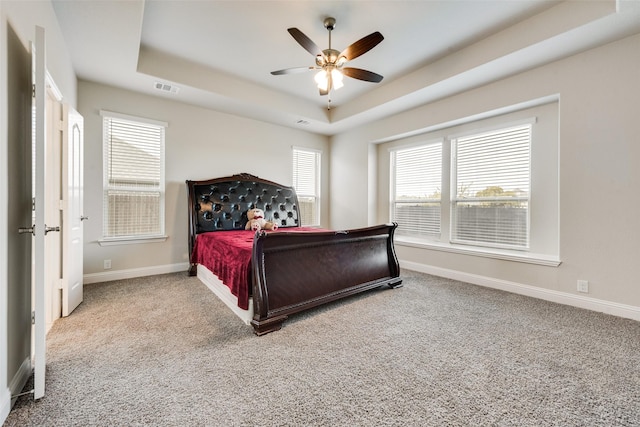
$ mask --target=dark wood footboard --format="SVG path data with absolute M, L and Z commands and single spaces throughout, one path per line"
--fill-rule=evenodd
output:
M 289 315 L 332 301 L 385 285 L 392 287 L 401 286 L 400 271 L 393 243 L 393 236 L 397 224 L 386 224 L 377 226 L 352 230 L 308 233 L 300 232 L 257 233 L 254 239 L 253 254 L 253 284 L 254 318 L 251 322 L 257 335 L 262 335 L 279 329 Z

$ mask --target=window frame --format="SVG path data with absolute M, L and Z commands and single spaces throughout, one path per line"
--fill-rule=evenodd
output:
M 436 145 L 439 152 L 440 158 L 437 169 L 441 176 L 443 171 L 442 156 L 445 142 L 443 138 L 421 141 L 411 144 L 389 149 L 390 155 L 390 171 L 391 169 L 389 216 L 393 221 L 397 221 L 398 204 L 437 204 L 440 209 L 437 222 L 437 231 L 418 233 L 421 236 L 430 237 L 439 239 L 442 232 L 442 204 L 443 206 L 442 181 L 441 177 L 439 187 L 440 194 L 440 198 L 425 197 L 399 198 L 397 193 L 398 189 L 398 177 L 397 173 L 398 163 L 398 153 L 405 151 L 414 151 L 423 148 L 429 150 Z M 398 220 L 399 226 L 395 233 L 398 235 L 405 235 L 407 234 Z M 428 179 L 425 175 L 423 178 Z
M 561 264 L 560 255 L 560 183 L 559 160 L 560 153 L 559 116 L 559 97 L 548 96 L 432 125 L 393 137 L 386 138 L 372 142 L 380 145 L 378 154 L 383 162 L 378 165 L 381 171 L 388 169 L 386 215 L 393 222 L 392 203 L 393 167 L 390 151 L 441 138 L 446 139 L 443 146 L 442 195 L 443 208 L 441 212 L 441 239 L 418 236 L 408 236 L 396 233 L 395 245 L 424 249 L 555 267 Z M 533 116 L 536 120 L 532 127 L 530 161 L 529 245 L 527 249 L 517 249 L 497 247 L 483 247 L 452 242 L 450 238 L 451 228 L 451 195 L 449 191 L 452 186 L 451 139 L 492 130 L 504 128 L 531 121 Z M 383 195 L 387 190 L 379 188 Z
M 159 242 L 164 242 L 167 238 L 166 232 L 165 211 L 166 187 L 165 171 L 166 151 L 166 130 L 168 123 L 161 121 L 109 111 L 101 110 L 100 115 L 102 120 L 103 168 L 103 182 L 102 237 L 98 241 L 101 246 Z M 122 189 L 122 187 L 112 187 L 109 182 L 108 161 L 108 154 L 109 146 L 108 133 L 106 127 L 110 119 L 133 124 L 156 127 L 160 131 L 159 146 L 159 175 L 157 188 L 150 189 L 146 187 L 132 185 L 126 188 L 127 191 L 143 193 L 157 192 L 159 196 L 158 203 L 158 233 L 147 233 L 107 236 L 107 230 L 109 222 L 109 209 L 107 192 L 114 189 Z
M 533 118 L 507 122 L 500 125 L 487 128 L 479 128 L 474 131 L 451 135 L 446 138 L 451 144 L 450 164 L 451 169 L 449 206 L 450 212 L 450 222 L 449 239 L 451 243 L 455 244 L 520 251 L 528 251 L 530 247 L 530 218 L 529 207 L 531 203 L 531 147 L 533 142 L 532 129 L 538 118 Z M 497 132 L 505 133 L 511 130 L 528 126 L 526 186 L 528 194 L 524 197 L 479 197 L 475 195 L 463 198 L 458 196 L 458 180 L 459 162 L 458 149 L 460 140 L 472 137 L 478 138 Z M 525 223 L 525 234 L 524 243 L 520 245 L 459 238 L 454 230 L 457 225 L 455 210 L 458 203 L 472 203 L 513 202 L 526 202 L 527 208 Z
M 299 206 L 298 217 L 300 226 L 319 227 L 321 223 L 321 176 L 322 154 L 322 150 L 311 148 L 295 146 L 292 146 L 292 185 L 296 191 L 296 194 L 298 198 Z M 296 160 L 297 152 L 315 156 L 314 157 L 314 163 L 313 180 L 315 184 L 313 189 L 313 193 L 299 191 L 298 179 L 295 178 L 302 172 L 307 172 L 296 168 L 297 165 Z M 304 224 L 302 220 L 304 216 L 302 212 L 302 207 L 301 198 L 312 198 L 315 209 L 313 216 L 317 219 L 314 224 Z

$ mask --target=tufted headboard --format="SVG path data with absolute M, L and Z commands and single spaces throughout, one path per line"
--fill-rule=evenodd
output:
M 293 188 L 285 186 L 245 173 L 231 176 L 199 181 L 186 181 L 188 193 L 189 227 L 189 252 L 191 256 L 196 235 L 203 232 L 231 230 L 243 230 L 247 221 L 247 214 L 248 209 L 257 208 L 262 209 L 265 214 L 265 220 L 277 223 L 279 227 L 299 227 L 297 194 Z

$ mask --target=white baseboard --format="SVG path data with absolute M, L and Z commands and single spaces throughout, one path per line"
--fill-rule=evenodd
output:
M 477 285 L 501 290 L 562 304 L 640 321 L 640 307 L 628 305 L 562 292 L 532 286 L 453 270 L 407 261 L 400 261 L 400 266 L 407 269 L 465 282 Z
M 14 403 L 14 399 L 11 397 L 21 393 L 31 374 L 31 364 L 30 357 L 27 357 L 23 362 L 18 370 L 10 382 L 8 388 L 3 391 L 0 400 L 0 425 L 4 424 Z
M 184 271 L 186 275 L 190 265 L 187 261 L 183 263 L 172 264 L 120 270 L 113 270 L 97 273 L 85 274 L 83 277 L 84 284 L 96 283 L 140 277 L 163 274 L 178 272 Z
M 5 388 L 7 389 L 3 390 L 0 396 L 0 425 L 3 425 L 7 418 L 11 409 L 11 393 L 9 388 Z

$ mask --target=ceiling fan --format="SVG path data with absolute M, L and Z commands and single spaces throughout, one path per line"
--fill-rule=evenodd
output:
M 344 66 L 346 62 L 354 59 L 369 51 L 384 39 L 380 32 L 374 32 L 353 43 L 341 52 L 331 48 L 331 31 L 335 28 L 336 20 L 332 17 L 327 17 L 324 21 L 324 26 L 329 32 L 329 49 L 322 50 L 310 39 L 297 28 L 291 28 L 287 30 L 300 45 L 311 54 L 315 56 L 316 66 L 290 68 L 271 72 L 272 75 L 278 75 L 291 74 L 316 70 L 321 70 L 315 75 L 315 80 L 318 85 L 320 95 L 328 95 L 332 89 L 338 89 L 343 86 L 342 79 L 344 75 L 360 80 L 377 83 L 384 78 L 379 74 L 363 69 Z

